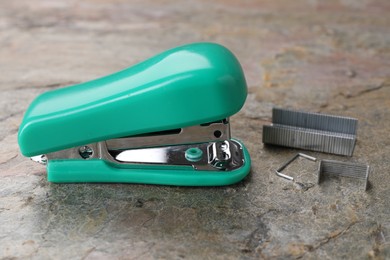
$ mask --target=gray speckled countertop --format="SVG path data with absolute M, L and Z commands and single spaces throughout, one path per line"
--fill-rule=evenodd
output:
M 136 1 L 110 0 L 60 1 L 37 0 L 33 1 L 0 1 L 0 8 L 0 225 L 0 259 L 26 258 L 37 259 L 180 259 L 295 258 L 324 259 L 386 259 L 390 258 L 390 138 L 390 2 L 385 0 L 277 1 Z M 233 136 L 243 140 L 250 152 L 253 163 L 251 174 L 243 182 L 229 187 L 209 188 L 189 188 L 158 186 L 110 184 L 72 184 L 60 185 L 47 182 L 45 168 L 21 156 L 17 143 L 17 131 L 25 110 L 34 97 L 42 92 L 106 75 L 136 63 L 168 48 L 195 41 L 211 41 L 221 43 L 233 51 L 243 65 L 249 86 L 248 98 L 243 110 L 231 118 Z M 316 163 L 300 159 L 286 170 L 305 185 L 296 185 L 275 175 L 274 170 L 298 151 L 291 149 L 264 146 L 261 142 L 262 125 L 270 123 L 272 106 L 286 107 L 315 112 L 354 117 L 359 120 L 358 141 L 352 158 L 311 152 L 306 152 L 318 158 L 367 163 L 372 167 L 369 191 L 362 192 L 359 185 L 345 178 L 326 181 L 320 185 L 316 184 Z

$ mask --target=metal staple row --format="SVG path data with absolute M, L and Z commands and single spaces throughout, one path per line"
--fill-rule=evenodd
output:
M 272 115 L 272 124 L 263 126 L 263 143 L 288 147 L 298 148 L 315 151 L 352 156 L 356 142 L 357 120 L 352 118 L 343 117 L 313 113 L 302 112 L 277 108 L 273 108 Z

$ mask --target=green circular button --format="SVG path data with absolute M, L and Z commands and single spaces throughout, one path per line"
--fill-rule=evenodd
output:
M 185 153 L 185 157 L 188 161 L 195 162 L 199 161 L 202 157 L 203 153 L 201 149 L 197 148 L 188 148 Z

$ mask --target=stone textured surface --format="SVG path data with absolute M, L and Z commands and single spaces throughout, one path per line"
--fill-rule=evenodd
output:
M 72 0 L 64 1 L 36 0 L 32 1 L 0 1 L 0 8 L 0 182 L 0 258 L 67 259 L 131 259 L 144 258 L 187 259 L 286 258 L 333 259 L 338 258 L 361 259 L 390 259 L 390 167 L 389 163 L 390 145 L 390 2 L 386 0 L 274 1 L 176 1 Z M 245 108 L 231 119 L 234 136 L 244 140 L 254 162 L 250 176 L 238 185 L 215 188 L 188 188 L 157 186 L 110 184 L 77 184 L 59 185 L 46 182 L 45 168 L 20 155 L 16 139 L 23 113 L 34 97 L 42 92 L 99 77 L 129 66 L 168 48 L 193 41 L 213 41 L 225 45 L 235 53 L 244 67 L 250 91 Z M 286 170 L 300 180 L 301 184 L 294 184 L 276 176 L 273 171 L 297 150 L 263 146 L 261 142 L 262 125 L 269 123 L 272 106 L 286 107 L 359 118 L 358 143 L 352 158 L 307 152 L 315 157 L 369 163 L 372 167 L 369 192 L 361 192 L 359 184 L 346 179 L 329 180 L 318 186 L 316 182 L 316 163 L 300 160 Z

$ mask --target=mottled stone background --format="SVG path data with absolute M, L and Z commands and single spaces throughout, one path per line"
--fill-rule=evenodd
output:
M 123 259 L 152 258 L 175 259 L 297 258 L 326 259 L 345 258 L 352 259 L 390 259 L 390 138 L 390 0 L 361 0 L 253 1 L 172 1 L 78 0 L 60 1 L 42 0 L 4 1 L 0 5 L 0 258 L 65 259 Z M 45 168 L 23 157 L 18 151 L 17 132 L 24 112 L 33 98 L 42 92 L 106 75 L 136 63 L 168 48 L 195 41 L 211 41 L 223 44 L 235 53 L 244 67 L 250 91 L 245 108 L 231 119 L 233 135 L 245 142 L 252 156 L 253 166 L 249 177 L 238 185 L 215 188 L 188 188 L 157 186 L 110 184 L 51 184 L 46 181 Z M 359 118 L 358 142 L 352 158 L 307 152 L 317 158 L 369 163 L 372 168 L 369 191 L 361 192 L 361 184 L 345 178 L 328 180 L 319 186 L 316 182 L 316 163 L 300 160 L 286 170 L 304 184 L 300 186 L 276 176 L 273 171 L 298 150 L 262 146 L 262 125 L 269 123 L 272 106 L 286 107 Z

